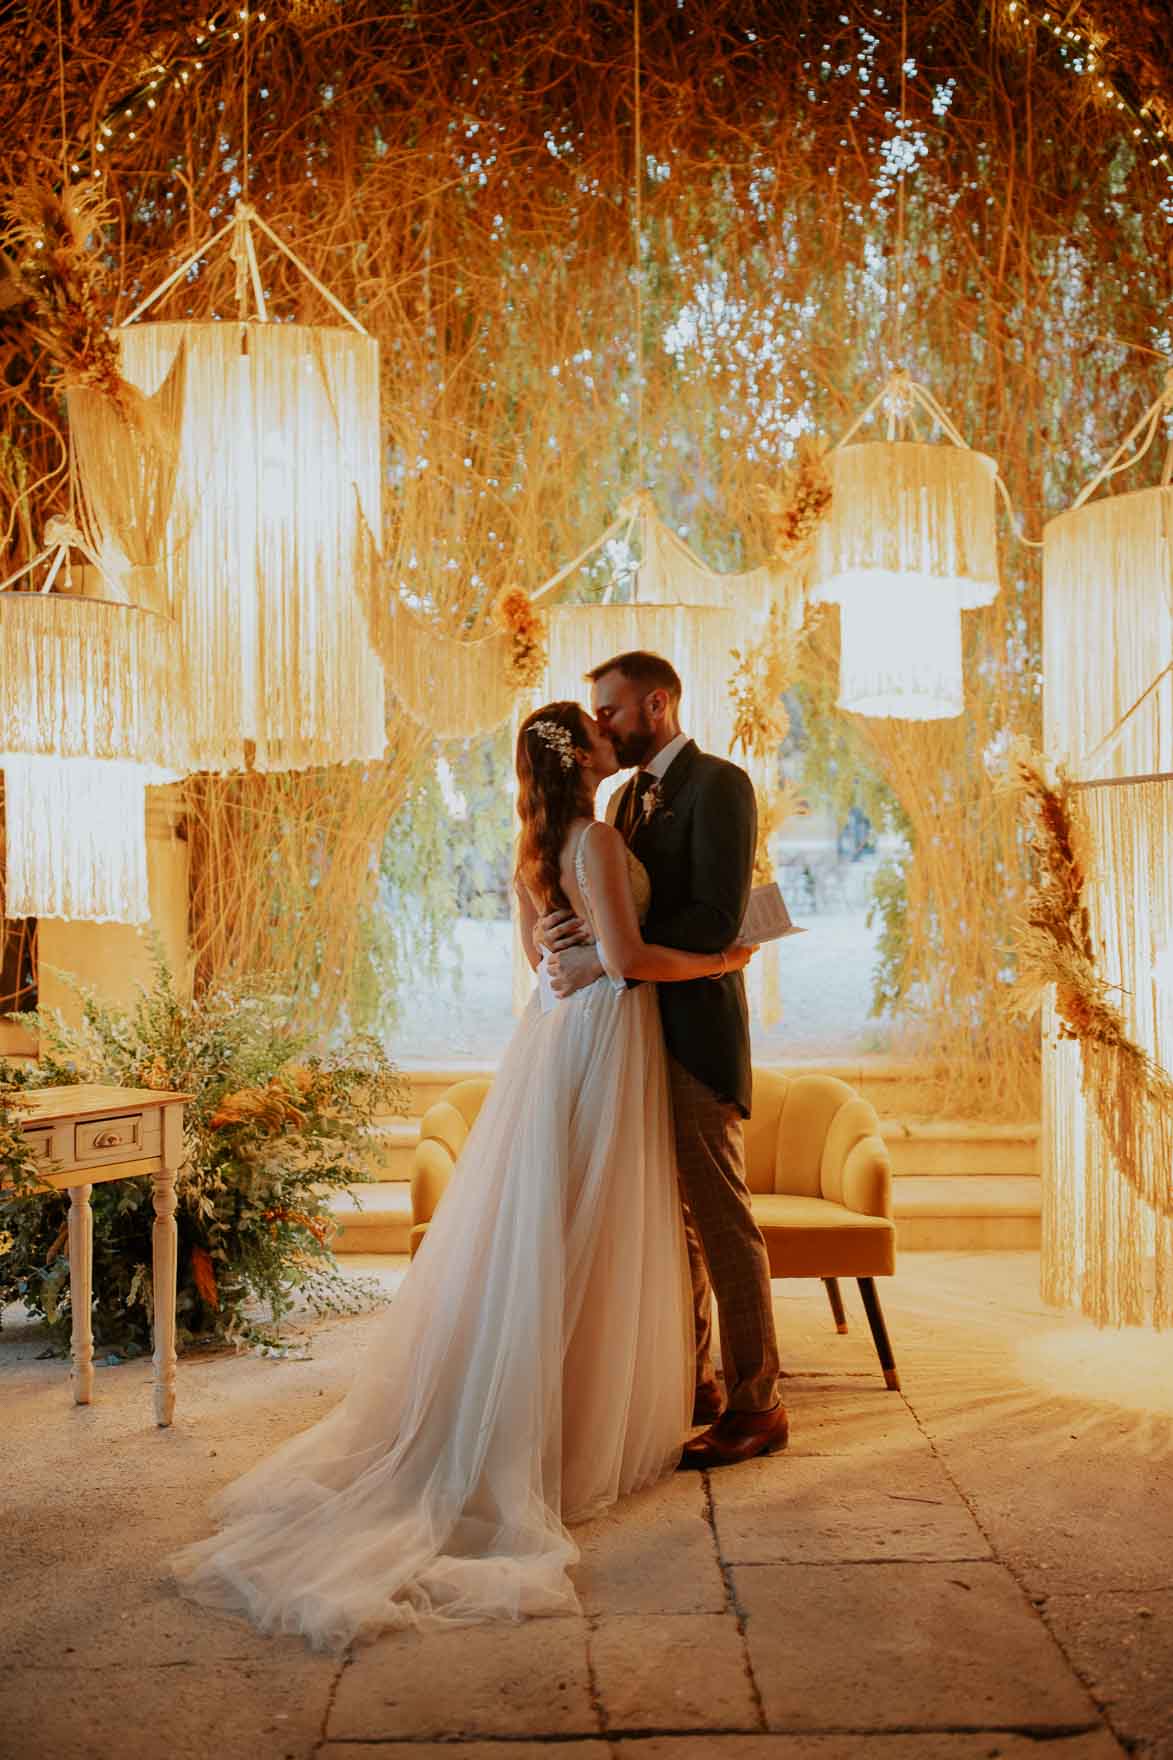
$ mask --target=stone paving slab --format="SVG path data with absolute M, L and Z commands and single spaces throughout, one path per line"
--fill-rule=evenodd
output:
M 1021 1383 L 990 1375 L 961 1399 L 957 1388 L 917 1386 L 910 1396 L 943 1461 L 960 1482 L 970 1487 L 975 1510 L 996 1551 L 1033 1595 L 1173 1586 L 1173 1424 L 1167 1416 L 1139 1414 L 1024 1389 Z M 1144 1544 L 1122 1543 L 1121 1535 L 1145 1535 Z
M 606 1727 L 609 1731 L 737 1729 L 760 1729 L 761 1719 L 751 1682 L 744 1642 L 732 1613 L 719 1615 L 631 1616 L 593 1621 L 590 1642 L 591 1667 Z
M 318 1750 L 319 1760 L 370 1760 L 371 1756 L 395 1757 L 399 1760 L 536 1760 L 557 1756 L 559 1760 L 612 1760 L 612 1748 L 606 1741 L 588 1737 L 580 1740 L 532 1741 L 413 1742 L 406 1744 L 395 1742 L 327 1743 Z
M 981 1563 L 872 1564 L 846 1565 L 734 1566 L 734 1590 L 747 1616 L 747 1645 L 770 1728 L 778 1730 L 933 1728 L 1078 1730 L 1098 1722 L 1097 1710 L 1018 1588 L 998 1565 Z
M 922 1437 L 918 1452 L 807 1458 L 776 1455 L 711 1475 L 714 1520 L 722 1557 L 729 1563 L 825 1563 L 880 1559 L 973 1559 L 989 1557 L 989 1545 L 939 1462 L 928 1453 Z
M 1032 1737 L 998 1732 L 952 1732 L 786 1736 L 777 1734 L 652 1738 L 614 1743 L 615 1760 L 1122 1760 L 1126 1752 L 1105 1729 L 1047 1741 L 1045 1747 Z
M 1173 1753 L 1173 1589 L 1049 1596 L 1042 1609 L 1046 1623 L 1123 1741 L 1140 1745 L 1165 1740 Z
M 792 1429 L 786 1457 L 860 1454 L 876 1460 L 926 1449 L 928 1443 L 914 1413 L 900 1393 L 886 1388 L 877 1368 L 874 1379 L 870 1373 L 849 1379 L 790 1378 L 782 1382 L 782 1397 L 790 1416 Z
M 572 1530 L 583 1557 L 573 1576 L 586 1613 L 631 1614 L 721 1614 L 727 1606 L 727 1595 L 708 1518 L 704 1483 L 698 1474 L 678 1474 L 661 1485 L 624 1501 L 602 1517 Z
M 361 1648 L 342 1672 L 325 1733 L 331 1741 L 403 1740 L 448 1737 L 599 1735 L 600 1721 L 592 1696 L 587 1657 L 587 1625 L 581 1618 L 543 1618 L 512 1625 L 495 1624 L 444 1631 L 400 1631 Z
M 0 1760 L 174 1760 L 313 1760 L 338 1666 L 336 1660 L 310 1656 L 303 1648 L 297 1663 L 277 1651 L 269 1659 L 240 1662 L 201 1662 L 131 1670 L 50 1666 L 11 1673 L 0 1668 Z
M 148 1564 L 142 1552 L 159 1561 L 172 1547 L 167 1527 L 157 1523 L 151 1532 L 124 1536 L 122 1566 L 109 1562 L 70 1564 L 67 1576 L 61 1566 L 23 1581 L 20 1597 L 7 1603 L 0 1628 L 0 1657 L 5 1665 L 40 1666 L 48 1655 L 91 1669 L 134 1669 L 147 1657 L 152 1667 L 184 1666 L 193 1661 L 264 1662 L 281 1659 L 293 1672 L 308 1653 L 300 1638 L 263 1636 L 245 1621 L 215 1615 L 181 1598 L 162 1562 Z M 105 1549 L 113 1555 L 116 1542 Z

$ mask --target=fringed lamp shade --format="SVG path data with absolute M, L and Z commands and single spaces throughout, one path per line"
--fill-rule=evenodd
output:
M 1050 756 L 1073 764 L 1072 774 L 1126 776 L 1173 770 L 1173 678 L 1166 676 L 1140 701 L 1173 655 L 1173 487 L 1141 490 L 1091 501 L 1050 521 L 1044 531 L 1044 747 Z
M 234 321 L 219 323 L 141 323 L 120 331 L 124 374 L 149 396 L 165 381 L 181 348 L 186 350 L 186 391 L 176 477 L 163 557 L 169 601 L 180 624 L 192 699 L 192 768 L 218 771 L 291 769 L 378 758 L 385 747 L 384 685 L 362 611 L 361 571 L 375 566 L 370 534 L 380 532 L 380 443 L 378 349 L 374 339 L 347 328 Z
M 965 447 L 893 441 L 850 444 L 830 452 L 827 461 L 833 492 L 830 510 L 819 529 L 812 570 L 812 599 L 841 605 L 840 708 L 866 716 L 935 720 L 961 714 L 964 704 L 960 611 L 990 603 L 998 592 L 994 460 Z
M 1098 969 L 1111 985 L 1131 1037 L 1167 1070 L 1173 1070 L 1173 987 L 1166 980 L 1173 920 L 1173 684 L 1164 669 L 1173 661 L 1173 487 L 1132 492 L 1087 503 L 1049 522 L 1044 533 L 1044 721 L 1046 750 L 1089 786 L 1079 791 L 1092 857 L 1087 899 Z M 1140 1324 L 1147 1318 L 1146 1278 L 1151 1260 L 1153 1323 L 1173 1325 L 1173 1222 L 1152 1210 L 1115 1165 L 1100 1120 L 1083 1095 L 1080 1047 L 1058 1037 L 1052 1017 L 1043 1031 L 1043 1183 L 1042 1284 L 1046 1299 L 1077 1306 L 1099 1324 Z
M 0 760 L 5 780 L 6 915 L 140 923 L 149 920 L 145 842 L 145 792 L 149 783 L 168 780 L 186 768 L 184 719 L 172 692 L 177 663 L 174 624 L 148 610 L 107 601 L 25 592 L 0 592 Z

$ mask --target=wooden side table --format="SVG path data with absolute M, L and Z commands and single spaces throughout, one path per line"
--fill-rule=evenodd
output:
M 36 1162 L 47 1164 L 39 1176 L 44 1185 L 69 1191 L 69 1260 L 72 1321 L 72 1379 L 76 1404 L 90 1404 L 93 1386 L 92 1301 L 92 1185 L 120 1179 L 150 1176 L 155 1214 L 152 1243 L 155 1416 L 160 1427 L 171 1424 L 175 1404 L 177 1257 L 175 1178 L 182 1156 L 183 1105 L 192 1096 L 176 1093 L 80 1084 L 24 1091 L 20 1099 L 19 1120 Z

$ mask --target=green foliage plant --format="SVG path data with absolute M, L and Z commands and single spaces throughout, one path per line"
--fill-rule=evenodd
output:
M 275 990 L 257 982 L 209 989 L 193 1000 L 178 995 L 171 973 L 157 953 L 154 980 L 130 1011 L 113 1008 L 79 986 L 83 1016 L 77 1028 L 41 1013 L 21 1017 L 41 1038 L 37 1062 L 0 1068 L 0 1304 L 17 1303 L 45 1320 L 54 1343 L 65 1346 L 70 1332 L 67 1244 L 68 1197 L 39 1183 L 18 1125 L 22 1096 L 34 1088 L 88 1082 L 186 1093 L 183 1163 L 177 1180 L 179 1342 L 233 1343 L 280 1355 L 290 1348 L 281 1325 L 299 1300 L 319 1316 L 356 1311 L 378 1299 L 377 1285 L 343 1275 L 329 1245 L 334 1229 L 329 1200 L 339 1192 L 369 1180 L 370 1130 L 378 1115 L 407 1112 L 407 1087 L 375 1040 L 358 1036 L 324 1056 L 313 1054 L 308 1037 L 290 1028 L 288 1003 Z M 94 1334 L 97 1345 L 131 1355 L 151 1348 L 151 1236 L 154 1216 L 149 1178 L 112 1181 L 94 1186 Z

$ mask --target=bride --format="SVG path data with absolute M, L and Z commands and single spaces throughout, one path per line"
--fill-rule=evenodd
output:
M 182 1593 L 219 1612 L 246 1615 L 264 1632 L 296 1632 L 323 1649 L 426 1620 L 460 1623 L 576 1611 L 578 1602 L 567 1572 L 580 1555 L 564 1524 L 582 1521 L 674 1469 L 688 1427 L 694 1391 L 693 1324 L 656 984 L 740 970 L 750 950 L 699 955 L 644 943 L 639 927 L 651 894 L 646 874 L 615 829 L 593 819 L 595 789 L 618 769 L 612 745 L 578 703 L 556 702 L 532 714 L 520 728 L 516 758 L 521 823 L 517 883 L 529 963 L 539 967 L 532 929 L 542 911 L 569 905 L 594 931 L 606 975 L 559 1004 L 543 981 L 517 1028 L 423 1244 L 343 1402 L 323 1420 L 226 1488 L 213 1507 L 221 1528 L 171 1561 Z

